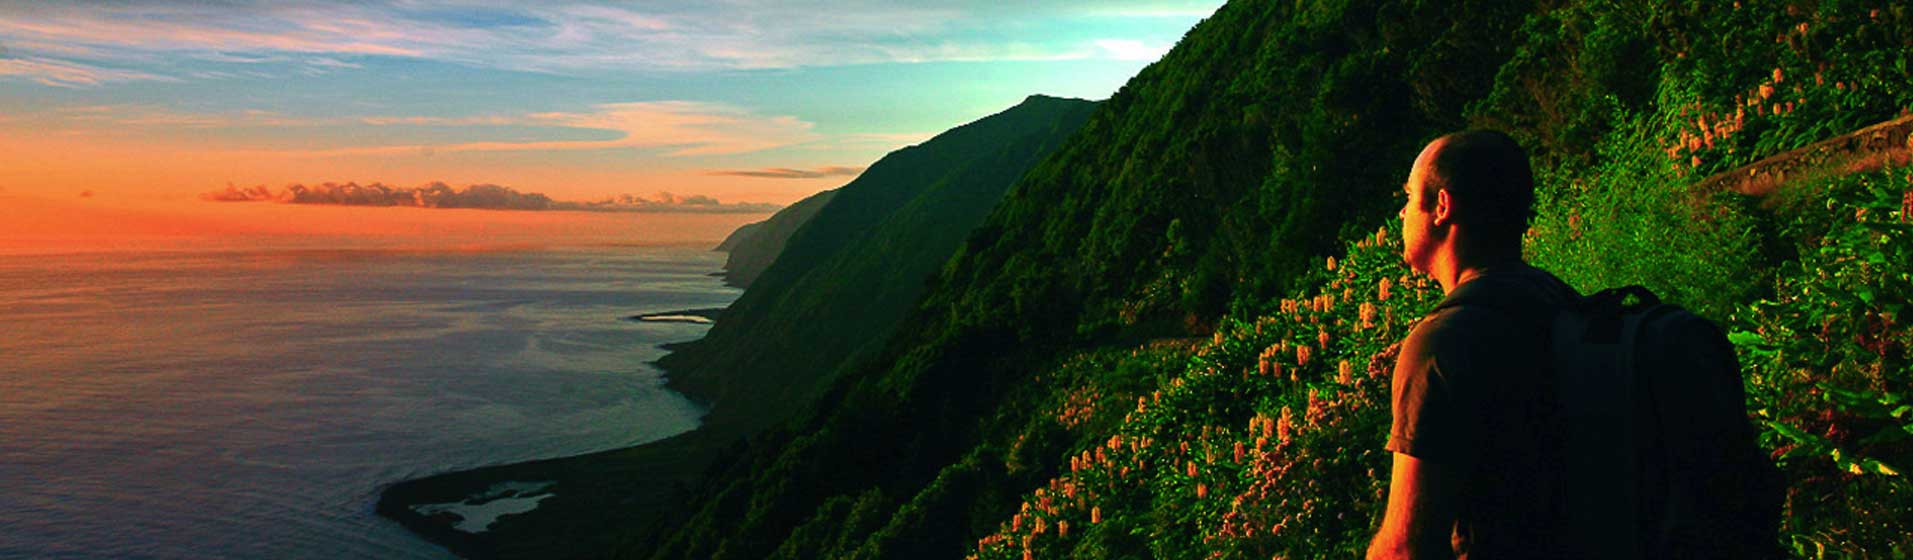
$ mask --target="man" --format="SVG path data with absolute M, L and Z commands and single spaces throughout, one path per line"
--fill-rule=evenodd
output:
M 1405 340 L 1393 375 L 1393 425 L 1387 447 L 1394 455 L 1384 521 L 1368 552 L 1369 559 L 1471 558 L 1475 560 L 1575 557 L 1574 551 L 1558 549 L 1563 486 L 1560 448 L 1555 445 L 1554 392 L 1541 325 L 1558 307 L 1580 296 L 1561 280 L 1522 261 L 1522 239 L 1533 213 L 1534 185 L 1526 153 L 1511 137 L 1496 131 L 1467 131 L 1442 137 L 1428 144 L 1415 161 L 1404 188 L 1408 198 L 1401 212 L 1405 259 L 1413 270 L 1434 277 L 1445 293 L 1444 305 L 1420 322 Z M 1504 305 L 1489 306 L 1473 304 L 1490 293 Z

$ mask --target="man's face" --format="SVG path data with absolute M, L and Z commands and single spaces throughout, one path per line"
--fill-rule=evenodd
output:
M 1403 223 L 1403 259 L 1416 272 L 1427 273 L 1439 240 L 1445 235 L 1437 230 L 1434 205 L 1424 203 L 1424 186 L 1429 174 L 1428 169 L 1442 143 L 1438 140 L 1429 144 L 1418 156 L 1403 187 L 1406 192 L 1405 203 L 1399 214 Z

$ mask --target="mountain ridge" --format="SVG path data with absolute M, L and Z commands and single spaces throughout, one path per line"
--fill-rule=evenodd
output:
M 746 224 L 735 230 L 713 250 L 728 252 L 722 275 L 729 286 L 747 288 L 774 260 L 797 229 L 807 222 L 836 195 L 839 189 L 829 189 L 806 197 L 780 210 L 763 221 Z

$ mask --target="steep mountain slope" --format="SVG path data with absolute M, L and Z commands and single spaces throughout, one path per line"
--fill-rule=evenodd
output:
M 753 439 L 745 454 L 691 493 L 698 507 L 683 520 L 634 536 L 630 553 L 661 558 L 756 558 L 770 555 L 896 557 L 955 555 L 977 534 L 970 522 L 999 516 L 1019 481 L 970 453 L 1008 395 L 1071 346 L 1206 332 L 1234 298 L 1276 294 L 1293 284 L 1307 262 L 1334 250 L 1341 231 L 1371 231 L 1390 213 L 1401 172 L 1376 161 L 1407 161 L 1430 136 L 1466 124 L 1461 110 L 1490 91 L 1496 62 L 1512 55 L 1503 40 L 1522 20 L 1504 1 L 1452 7 L 1373 3 L 1301 11 L 1287 3 L 1236 2 L 1224 7 L 1101 106 L 1073 141 L 1030 171 L 948 264 L 918 311 L 875 359 L 863 362 L 814 405 L 808 419 Z
M 839 190 L 831 189 L 811 195 L 777 212 L 765 220 L 740 226 L 713 250 L 728 252 L 723 275 L 727 284 L 736 287 L 747 287 L 777 258 L 792 235 L 830 201 Z
M 940 134 L 922 144 L 890 153 L 844 187 L 794 233 L 777 258 L 702 339 L 674 347 L 674 352 L 659 362 L 669 373 L 672 385 L 713 404 L 707 424 L 745 423 L 751 429 L 810 400 L 835 368 L 882 343 L 923 292 L 925 279 L 937 270 L 967 234 L 994 207 L 1013 180 L 1082 125 L 1094 103 L 1033 95 L 1018 106 Z
M 1907 108 L 1907 9 L 1835 2 L 1816 8 L 1756 1 L 1741 9 L 1645 2 L 1427 4 L 1418 2 L 1318 3 L 1232 2 L 1100 107 L 1078 136 L 1025 176 L 943 270 L 924 301 L 880 353 L 848 372 L 799 420 L 761 435 L 686 494 L 695 508 L 662 526 L 632 531 L 622 553 L 651 558 L 1245 557 L 1354 555 L 1374 528 L 1389 345 L 1438 295 L 1402 270 L 1386 223 L 1408 162 L 1428 138 L 1471 124 L 1504 126 L 1533 148 L 1547 193 L 1531 251 L 1584 290 L 1639 281 L 1717 318 L 1750 301 L 1783 306 L 1760 281 L 1817 241 L 1762 233 L 1807 231 L 1684 188 L 1685 181 Z M 1891 466 L 1906 456 L 1902 399 L 1904 348 L 1884 341 L 1905 333 L 1856 319 L 1822 329 L 1828 340 L 1873 327 L 1884 335 L 1857 335 L 1880 354 L 1854 353 L 1826 374 L 1838 390 L 1788 376 L 1810 362 L 1768 366 L 1757 379 L 1793 390 L 1749 389 L 1774 398 L 1767 440 L 1816 486 L 1861 511 L 1846 527 L 1821 521 L 1833 509 L 1801 493 L 1789 538 L 1805 552 L 1824 542 L 1863 552 L 1869 542 L 1904 550 L 1906 486 Z M 1871 180 L 1875 216 L 1905 181 Z M 1838 305 L 1896 305 L 1871 292 Z M 1759 360 L 1777 360 L 1770 347 L 1743 346 Z M 1838 281 L 1807 271 L 1790 283 Z

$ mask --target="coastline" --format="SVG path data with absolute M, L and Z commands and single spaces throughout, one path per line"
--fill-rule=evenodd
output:
M 717 307 L 650 313 L 628 316 L 624 320 L 643 322 L 668 322 L 709 324 L 714 323 L 726 308 L 722 307 Z
M 708 422 L 708 417 L 689 431 L 631 446 L 581 454 L 445 472 L 393 482 L 380 488 L 374 513 L 463 558 L 481 559 L 505 556 L 577 557 L 612 544 L 593 541 L 614 534 L 613 525 L 642 525 L 665 515 L 674 495 L 697 480 L 713 460 L 744 432 Z M 534 508 L 497 515 L 483 530 L 471 531 L 471 523 L 458 514 L 447 515 L 446 504 L 483 504 L 497 498 L 498 489 L 537 483 L 541 495 Z M 725 308 L 702 308 L 631 315 L 621 319 L 631 321 L 712 324 Z M 671 381 L 671 372 L 655 361 L 648 363 L 665 374 L 666 387 L 684 394 L 684 389 Z M 658 345 L 667 352 L 689 340 Z M 709 399 L 685 392 L 693 402 L 707 403 Z
M 591 540 L 612 534 L 613 525 L 644 524 L 665 514 L 677 490 L 693 482 L 722 450 L 722 439 L 703 427 L 636 446 L 571 456 L 453 471 L 394 483 L 382 489 L 374 511 L 429 541 L 443 546 L 460 557 L 478 559 L 506 556 L 577 557 L 612 544 Z M 433 505 L 481 499 L 498 487 L 539 482 L 546 497 L 533 510 L 497 516 L 486 531 L 470 532 L 458 528 L 463 519 L 420 511 Z

